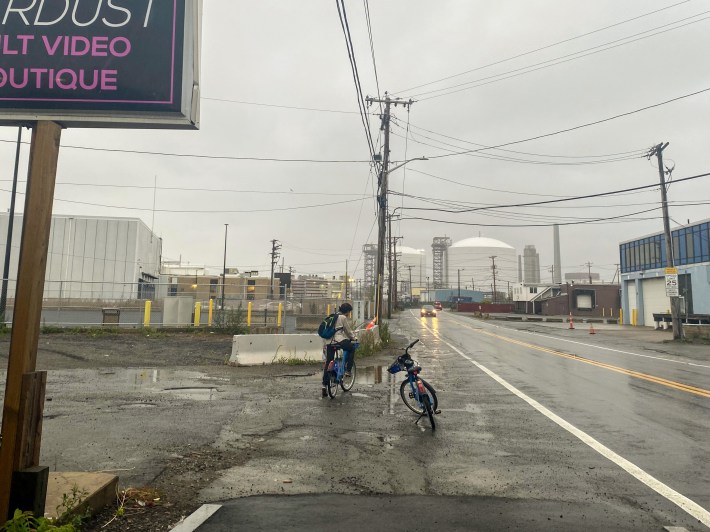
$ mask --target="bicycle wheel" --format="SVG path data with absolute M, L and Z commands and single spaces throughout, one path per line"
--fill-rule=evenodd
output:
M 332 399 L 336 397 L 338 388 L 337 377 L 337 371 L 329 371 L 329 378 L 328 382 L 327 389 L 328 396 Z
M 356 374 L 356 364 L 353 360 L 350 378 L 344 374 L 342 380 L 340 384 L 342 389 L 346 392 L 351 390 L 355 382 Z
M 417 399 L 413 394 L 409 385 L 409 379 L 403 381 L 400 387 L 400 394 L 403 401 L 408 408 L 415 413 L 421 415 L 425 413 L 424 409 L 420 405 Z M 427 391 L 427 396 L 429 397 L 433 412 L 436 411 L 438 407 L 438 402 L 435 391 L 432 386 L 423 379 L 419 378 Z
M 434 414 L 428 393 L 421 398 L 423 403 L 433 431 L 436 428 L 434 418 Z

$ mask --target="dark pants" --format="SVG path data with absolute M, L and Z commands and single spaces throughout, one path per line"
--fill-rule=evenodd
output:
M 351 340 L 347 339 L 335 344 L 326 345 L 326 360 L 324 366 L 322 382 L 323 386 L 327 386 L 329 381 L 328 371 L 327 370 L 330 363 L 334 358 L 337 347 L 343 349 L 343 353 L 346 364 L 346 371 L 351 371 L 354 359 L 354 352 L 355 350 Z

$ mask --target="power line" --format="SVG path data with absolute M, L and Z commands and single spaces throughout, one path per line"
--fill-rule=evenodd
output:
M 685 0 L 629 19 L 628 19 L 600 28 L 544 46 L 504 59 L 462 72 L 409 88 L 404 90 L 396 91 L 396 93 L 403 93 L 450 79 L 462 76 L 469 73 L 507 62 L 566 43 L 628 23 L 678 6 L 689 2 L 692 0 Z
M 542 224 L 497 224 L 479 223 L 461 222 L 441 220 L 419 217 L 403 217 L 402 220 L 417 220 L 456 225 L 478 226 L 485 227 L 551 227 L 555 225 L 565 226 L 570 225 L 597 224 L 613 223 L 610 221 L 626 218 L 640 214 L 651 212 L 660 209 L 660 206 L 655 208 L 617 216 L 613 217 L 605 217 L 580 221 L 562 222 L 558 222 Z M 638 218 L 626 221 L 642 221 L 659 219 L 657 217 Z
M 479 143 L 463 139 L 440 133 L 412 124 L 408 122 L 408 126 L 414 129 L 421 130 L 437 136 L 477 146 L 488 149 L 496 149 L 496 151 L 519 154 L 538 157 L 559 158 L 568 159 L 590 159 L 615 157 L 648 152 L 646 148 L 606 154 L 586 155 L 574 155 L 544 154 L 514 150 L 500 149 L 493 148 L 489 145 Z M 401 124 L 396 124 L 398 127 L 402 128 Z
M 437 89 L 427 91 L 411 95 L 412 98 L 419 98 L 419 102 L 448 95 L 495 83 L 559 65 L 611 50 L 672 31 L 707 20 L 708 17 L 697 19 L 703 15 L 707 15 L 710 11 L 705 11 L 637 33 L 574 52 L 517 68 L 465 82 Z
M 338 110 L 317 108 L 293 106 L 278 104 L 274 104 L 230 99 L 205 97 L 200 98 L 203 100 L 228 103 L 274 108 L 320 112 L 326 113 L 347 114 L 361 114 L 355 111 Z
M 280 162 L 313 163 L 371 163 L 371 160 L 343 160 L 279 158 L 227 156 L 218 155 L 192 154 L 169 152 L 163 152 L 109 148 L 101 148 L 73 145 L 62 145 L 62 149 L 72 149 L 90 151 L 113 153 L 145 155 L 186 158 L 244 161 Z M 0 140 L 0 143 L 15 143 L 15 141 L 5 140 Z M 27 141 L 22 144 L 29 144 Z
M 572 127 L 515 141 L 504 143 L 489 147 L 476 149 L 441 155 L 427 156 L 428 159 L 435 159 L 480 152 L 485 150 L 498 148 L 545 138 L 562 134 L 607 122 L 658 107 L 710 91 L 709 87 L 690 93 L 657 103 L 602 119 L 586 123 Z
M 651 32 L 669 26 L 709 13 L 710 11 L 706 11 L 687 18 L 657 27 L 640 33 L 583 50 L 509 71 L 449 87 L 430 91 L 412 96 L 412 98 L 429 94 L 434 95 L 416 101 L 424 101 L 449 95 L 517 77 L 600 53 L 679 29 L 710 19 L 710 16 L 696 20 L 671 28 L 659 31 L 650 35 L 643 35 Z M 432 94 L 441 91 L 441 94 Z
M 371 160 L 374 160 L 375 152 L 375 148 L 370 129 L 367 110 L 364 99 L 359 76 L 352 38 L 350 32 L 345 5 L 343 0 L 336 0 L 336 7 L 337 7 L 342 30 L 344 35 L 355 86 L 358 105 L 369 148 Z
M 522 207 L 538 205 L 542 205 L 600 197 L 615 195 L 623 193 L 659 187 L 658 183 L 645 185 L 612 191 L 562 198 L 533 202 L 492 206 L 487 206 L 458 210 L 451 210 L 407 207 L 406 210 L 420 210 L 446 212 L 459 214 L 460 213 L 467 213 L 494 209 L 505 208 Z M 674 183 L 678 183 L 698 179 L 704 177 L 710 176 L 710 173 L 706 173 L 675 180 Z
M 506 162 L 512 162 L 522 164 L 529 164 L 551 166 L 584 166 L 627 161 L 637 159 L 641 157 L 641 152 L 633 156 L 618 157 L 614 158 L 588 161 L 564 161 L 559 162 L 553 161 L 541 161 L 529 159 L 523 159 L 493 154 L 471 153 L 466 153 L 466 155 L 473 157 Z M 411 136 L 411 139 L 418 144 L 449 152 L 453 154 L 458 154 L 459 152 L 446 148 L 421 141 Z M 461 150 L 462 148 L 459 146 L 434 139 L 424 135 L 420 135 L 435 142 Z M 395 133 L 392 134 L 400 138 L 406 138 L 402 135 Z

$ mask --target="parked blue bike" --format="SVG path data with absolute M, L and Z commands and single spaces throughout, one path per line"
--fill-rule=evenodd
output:
M 388 373 L 395 374 L 403 370 L 407 370 L 407 378 L 400 384 L 400 394 L 403 401 L 407 407 L 419 416 L 416 422 L 417 424 L 422 417 L 427 416 L 431 424 L 432 430 L 436 429 L 434 415 L 440 413 L 438 409 L 438 401 L 435 389 L 427 382 L 418 375 L 422 370 L 421 366 L 416 361 L 412 359 L 408 352 L 420 339 L 416 339 L 405 349 L 405 353 L 399 356 L 388 369 Z
M 351 370 L 346 377 L 346 364 L 348 357 L 354 357 L 354 352 L 360 344 L 356 342 L 352 342 L 354 347 L 352 352 L 345 351 L 340 347 L 336 347 L 334 358 L 329 364 L 328 369 L 329 376 L 327 390 L 328 396 L 332 399 L 337 396 L 338 385 L 346 392 L 351 390 L 354 384 L 356 376 L 356 366 L 354 358 L 353 358 Z

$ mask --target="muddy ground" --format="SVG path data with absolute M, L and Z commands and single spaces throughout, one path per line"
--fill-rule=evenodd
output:
M 234 368 L 226 364 L 230 356 L 232 336 L 214 333 L 127 331 L 119 334 L 99 332 L 41 334 L 39 341 L 37 369 L 49 371 L 41 463 L 54 471 L 109 471 L 119 475 L 119 488 L 128 492 L 118 495 L 116 503 L 86 521 L 82 531 L 166 531 L 200 506 L 197 494 L 217 478 L 219 472 L 242 465 L 252 456 L 249 442 L 237 447 L 216 447 L 211 436 L 224 413 L 209 410 L 210 428 L 192 439 L 189 434 L 184 438 L 171 437 L 162 429 L 155 438 L 145 435 L 145 425 L 133 425 L 121 415 L 132 416 L 131 407 L 167 406 L 179 418 L 181 409 L 185 408 L 186 416 L 193 420 L 195 412 L 179 402 L 169 402 L 140 395 L 129 401 L 128 396 L 144 392 L 144 383 L 159 373 L 168 374 L 164 386 L 171 380 L 181 388 L 183 378 L 193 379 L 191 373 L 200 373 L 199 384 L 215 382 L 224 388 L 239 387 L 239 382 L 257 379 L 308 380 L 307 394 L 313 398 L 320 393 L 318 378 L 320 365 L 279 365 L 250 368 Z M 0 392 L 4 393 L 10 336 L 0 336 Z M 119 384 L 109 380 L 100 394 L 93 379 L 117 376 Z M 125 427 L 116 438 L 105 437 L 101 432 L 114 432 L 116 425 Z M 372 363 L 389 363 L 390 355 L 371 357 Z M 91 425 L 83 426 L 82 409 L 93 420 Z M 134 410 L 137 418 L 144 408 Z M 122 455 L 118 447 L 127 449 Z M 122 382 L 127 394 L 121 392 Z

